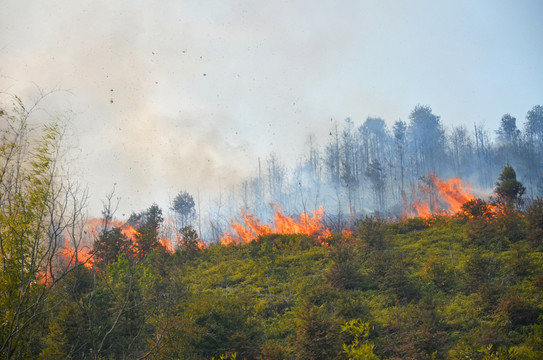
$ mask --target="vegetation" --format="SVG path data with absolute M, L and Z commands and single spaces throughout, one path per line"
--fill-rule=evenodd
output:
M 541 231 L 540 202 L 532 204 L 524 214 L 514 210 L 487 221 L 486 227 L 479 227 L 480 218 L 460 216 L 425 219 L 432 224 L 422 227 L 409 225 L 418 219 L 391 224 L 372 217 L 357 221 L 353 235 L 332 235 L 323 246 L 316 238 L 297 235 L 269 235 L 244 245 L 219 246 L 169 253 L 159 248 L 142 257 L 122 255 L 107 265 L 95 264 L 95 268 L 80 267 L 55 288 L 52 296 L 60 305 L 49 312 L 29 343 L 33 356 L 44 358 L 138 358 L 146 355 L 159 359 L 209 359 L 214 358 L 265 359 L 540 359 L 543 355 L 543 249 L 541 243 L 532 241 L 530 234 Z M 522 235 L 510 238 L 511 225 Z
M 525 189 L 512 167 L 506 166 L 498 178 L 495 200 L 475 199 L 465 203 L 458 215 L 406 219 L 394 222 L 373 215 L 354 220 L 351 231 L 339 232 L 324 237 L 275 233 L 244 244 L 221 246 L 217 243 L 203 246 L 192 224 L 196 217 L 194 199 L 183 191 L 175 200 L 177 246 L 169 247 L 160 239 L 164 216 L 156 203 L 143 212 L 132 214 L 125 225 L 115 221 L 111 193 L 94 233 L 83 232 L 83 211 L 86 195 L 62 173 L 61 128 L 57 123 L 39 128 L 27 126 L 32 111 L 15 98 L 14 111 L 0 111 L 8 125 L 2 128 L 0 154 L 0 257 L 0 359 L 363 359 L 543 359 L 543 200 L 524 201 Z M 417 142 L 421 152 L 415 163 L 422 169 L 441 165 L 432 156 L 445 138 L 437 128 L 431 143 Z M 412 113 L 413 130 L 440 123 L 427 107 L 418 108 Z M 501 137 L 516 145 L 519 133 L 511 130 L 514 120 L 504 117 Z M 368 174 L 376 191 L 382 186 L 381 167 L 375 160 Z M 339 174 L 338 181 L 356 182 L 355 178 Z M 90 250 L 82 245 L 91 236 Z M 533 138 L 540 136 L 533 124 Z M 398 123 L 397 132 L 407 127 Z M 370 123 L 376 126 L 382 123 L 375 119 Z M 400 145 L 402 134 L 395 134 Z M 377 205 L 385 201 L 376 196 Z

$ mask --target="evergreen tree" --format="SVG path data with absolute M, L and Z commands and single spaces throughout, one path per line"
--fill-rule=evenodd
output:
M 496 184 L 495 192 L 499 200 L 507 206 L 521 206 L 523 201 L 522 198 L 526 190 L 522 183 L 517 180 L 516 173 L 512 166 L 504 166 L 504 168 L 498 179 L 499 180 Z

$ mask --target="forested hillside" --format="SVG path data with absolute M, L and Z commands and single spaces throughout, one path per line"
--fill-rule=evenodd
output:
M 115 219 L 116 200 L 113 192 L 106 196 L 101 218 L 88 218 L 84 209 L 89 193 L 70 178 L 62 139 L 66 129 L 58 122 L 39 126 L 28 121 L 34 110 L 15 97 L 13 111 L 0 110 L 2 120 L 0 156 L 0 276 L 0 359 L 209 359 L 213 358 L 270 359 L 539 359 L 543 358 L 543 200 L 530 195 L 535 187 L 525 187 L 513 166 L 506 165 L 495 175 L 493 197 L 476 198 L 459 179 L 442 180 L 428 170 L 441 167 L 441 158 L 431 158 L 440 148 L 411 153 L 412 169 L 399 177 L 408 183 L 420 174 L 415 192 L 395 191 L 401 195 L 395 216 L 352 212 L 347 221 L 320 206 L 311 214 L 303 210 L 298 219 L 276 206 L 273 227 L 245 210 L 242 223 L 230 222 L 230 232 L 211 229 L 218 234 L 214 242 L 202 242 L 194 199 L 183 191 L 171 203 L 175 218 L 168 219 L 156 203 L 123 221 Z M 338 202 L 346 194 L 360 200 L 352 185 L 338 184 Z M 394 194 L 374 181 L 372 188 L 379 204 L 379 191 Z M 347 164 L 340 160 L 339 180 L 344 181 Z M 422 111 L 429 116 L 429 108 L 416 108 L 414 113 Z M 336 144 L 346 154 L 346 143 Z M 332 179 L 337 166 L 327 173 Z M 266 183 L 273 189 L 274 177 Z M 364 175 L 372 181 L 371 170 Z
M 97 352 L 104 358 L 134 358 L 151 351 L 154 358 L 208 359 L 221 354 L 237 353 L 238 358 L 257 359 L 347 359 L 341 344 L 350 344 L 355 338 L 342 330 L 341 325 L 356 318 L 370 324 L 369 336 L 360 341 L 374 344 L 373 353 L 383 359 L 469 358 L 482 359 L 498 352 L 495 358 L 540 359 L 543 355 L 543 256 L 542 252 L 543 202 L 537 200 L 524 215 L 511 210 L 494 218 L 461 216 L 447 218 L 413 219 L 391 224 L 377 218 L 365 218 L 357 221 L 352 236 L 334 235 L 324 240 L 324 246 L 314 238 L 295 235 L 272 235 L 247 244 L 235 246 L 213 246 L 202 250 L 188 245 L 171 254 L 160 249 L 148 254 L 140 261 L 123 255 L 108 264 L 97 262 L 95 270 L 79 267 L 52 296 L 59 299 L 59 307 L 50 313 L 40 332 L 34 334 L 43 358 L 85 357 Z
M 391 223 L 377 217 L 365 217 L 356 221 L 352 233 L 336 234 L 325 237 L 298 235 L 268 235 L 246 244 L 201 248 L 195 238 L 186 240 L 173 254 L 159 244 L 156 233 L 148 232 L 151 217 L 138 228 L 137 239 L 150 245 L 131 247 L 118 227 L 104 228 L 96 245 L 93 263 L 73 261 L 71 271 L 51 288 L 48 282 L 33 281 L 29 286 L 37 291 L 45 286 L 48 290 L 47 298 L 31 300 L 43 301 L 34 321 L 22 328 L 10 345 L 10 357 L 53 359 L 128 359 L 143 358 L 166 359 L 208 359 L 221 357 L 243 359 L 348 359 L 381 359 L 540 359 L 543 355 L 543 201 L 537 200 L 522 213 L 509 206 L 499 213 L 488 211 L 490 205 L 478 200 L 467 204 L 457 216 L 417 218 Z M 10 312 L 3 314 L 3 325 L 9 320 Z M 4 328 L 2 335 L 5 342 L 8 328 Z M 3 291 L 11 291 L 4 281 Z
M 463 125 L 445 126 L 455 119 L 442 119 L 429 105 L 418 105 L 402 120 L 383 119 L 379 117 L 360 119 L 331 120 L 325 143 L 316 141 L 316 136 L 310 136 L 302 153 L 283 159 L 273 152 L 257 161 L 253 175 L 232 188 L 227 189 L 206 214 L 199 213 L 199 234 L 202 239 L 216 241 L 229 226 L 230 218 L 240 216 L 239 208 L 262 219 L 272 217 L 270 203 L 279 204 L 287 214 L 300 214 L 323 206 L 330 226 L 337 232 L 353 218 L 378 212 L 384 217 L 399 217 L 419 197 L 421 180 L 431 173 L 442 179 L 458 178 L 470 183 L 480 197 L 490 197 L 497 178 L 505 166 L 511 165 L 526 188 L 526 195 L 530 198 L 543 197 L 543 107 L 537 104 L 527 111 L 522 122 L 510 114 L 503 114 L 496 129 L 489 129 L 476 118 L 470 126 Z

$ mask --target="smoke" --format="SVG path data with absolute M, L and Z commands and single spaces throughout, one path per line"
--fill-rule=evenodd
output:
M 321 2 L 315 4 L 304 1 L 258 3 L 247 1 L 164 1 L 159 4 L 149 1 L 95 1 L 90 4 L 63 0 L 53 2 L 5 0 L 2 4 L 0 42 L 0 90 L 30 99 L 37 87 L 69 90 L 51 100 L 50 114 L 70 112 L 80 159 L 80 176 L 91 187 L 91 213 L 98 214 L 102 198 L 116 182 L 123 211 L 142 209 L 157 200 L 163 207 L 179 190 L 217 192 L 247 177 L 273 151 L 292 169 L 300 161 L 307 135 L 313 134 L 317 143 L 328 142 L 330 118 L 363 120 L 369 115 L 382 117 L 390 123 L 407 114 L 419 102 L 433 104 L 445 121 L 470 123 L 483 120 L 497 121 L 504 112 L 526 111 L 541 92 L 540 72 L 541 52 L 531 46 L 541 24 L 530 9 L 497 9 L 480 24 L 479 11 L 488 11 L 486 4 L 441 7 L 429 2 L 409 6 L 391 2 Z M 513 14 L 522 26 L 492 27 Z M 492 108 L 496 102 L 512 105 L 506 109 Z M 501 53 L 503 48 L 509 49 L 511 58 Z M 514 67 L 516 76 L 509 76 Z

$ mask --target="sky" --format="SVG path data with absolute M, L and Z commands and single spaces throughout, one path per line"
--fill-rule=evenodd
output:
M 176 0 L 148 1 L 0 0 L 0 92 L 32 101 L 40 90 L 58 90 L 46 100 L 47 114 L 59 114 L 70 119 L 69 141 L 78 155 L 72 170 L 90 190 L 89 211 L 98 214 L 106 195 L 114 186 L 121 199 L 120 212 L 141 211 L 155 202 L 163 206 L 181 190 L 204 194 L 216 193 L 255 173 L 260 160 L 275 152 L 290 167 L 302 158 L 310 134 L 321 144 L 326 143 L 333 119 L 340 122 L 348 116 L 359 125 L 369 116 L 381 116 L 390 127 L 398 119 L 406 120 L 416 104 L 430 105 L 446 127 L 483 124 L 493 132 L 506 112 L 516 117 L 521 128 L 526 114 L 535 105 L 543 105 L 543 4 L 540 0 L 370 1 L 232 1 Z

